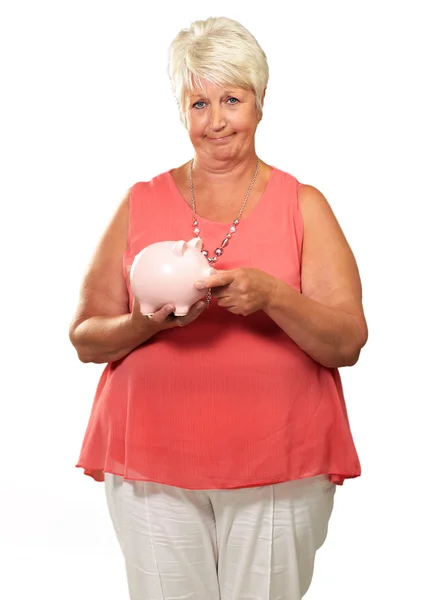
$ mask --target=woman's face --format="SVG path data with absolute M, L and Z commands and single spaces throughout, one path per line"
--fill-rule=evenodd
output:
M 188 132 L 196 153 L 208 160 L 227 160 L 244 156 L 249 152 L 254 150 L 254 137 L 258 122 L 254 91 L 232 87 L 220 88 L 209 82 L 204 82 L 206 90 L 193 90 L 187 98 L 186 105 Z

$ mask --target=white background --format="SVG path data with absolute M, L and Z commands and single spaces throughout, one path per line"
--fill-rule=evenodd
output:
M 1 94 L 1 237 L 2 310 L 1 345 L 0 596 L 6 600 L 41 597 L 45 600 L 127 599 L 124 568 L 105 503 L 103 487 L 74 469 L 102 365 L 80 364 L 68 339 L 68 326 L 77 302 L 81 276 L 103 229 L 128 186 L 188 161 L 192 148 L 180 120 L 167 75 L 168 46 L 178 31 L 197 19 L 223 15 L 239 20 L 254 34 L 269 57 L 270 75 L 263 120 L 258 129 L 257 150 L 262 159 L 319 188 L 327 197 L 353 249 L 360 268 L 370 336 L 357 366 L 341 370 L 353 433 L 363 467 L 363 476 L 338 488 L 327 544 L 318 552 L 314 581 L 306 599 L 359 600 L 430 598 L 428 539 L 430 534 L 428 410 L 430 401 L 429 245 L 430 165 L 430 21 L 426 17 L 427 2 L 330 2 L 232 2 L 43 1 L 2 3 L 0 16 Z

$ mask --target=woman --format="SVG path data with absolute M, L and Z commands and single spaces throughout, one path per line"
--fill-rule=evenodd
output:
M 311 582 L 316 551 L 325 541 L 336 485 L 360 475 L 360 465 L 350 431 L 338 368 L 355 364 L 368 336 L 361 298 L 361 284 L 355 259 L 326 199 L 314 186 L 300 184 L 293 176 L 263 162 L 255 152 L 255 132 L 261 117 L 268 76 L 267 58 L 253 36 L 238 23 L 225 18 L 210 18 L 180 32 L 171 45 L 170 74 L 182 118 L 194 148 L 194 159 L 147 182 L 138 182 L 129 189 L 99 244 L 83 283 L 80 302 L 70 330 L 71 340 L 82 362 L 108 363 L 100 379 L 77 467 L 105 485 L 109 509 L 125 558 L 131 599 L 186 597 L 198 600 L 254 598 L 297 600 L 305 594 Z M 219 271 L 195 286 L 206 292 L 207 302 L 199 301 L 185 317 L 173 317 L 174 305 L 163 306 L 150 317 L 142 315 L 131 292 L 128 274 L 135 254 L 155 241 L 187 239 L 201 236 L 208 261 Z

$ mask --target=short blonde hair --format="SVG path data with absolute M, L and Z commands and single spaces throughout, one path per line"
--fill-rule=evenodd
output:
M 262 98 L 268 82 L 269 72 L 266 55 L 252 34 L 238 22 L 225 17 L 211 17 L 204 21 L 199 20 L 192 23 L 189 29 L 182 29 L 170 45 L 169 72 L 173 91 L 178 104 L 182 121 L 187 128 L 186 109 L 187 95 L 197 87 L 204 88 L 202 80 L 206 80 L 218 86 L 231 86 L 254 90 L 258 120 L 262 119 Z

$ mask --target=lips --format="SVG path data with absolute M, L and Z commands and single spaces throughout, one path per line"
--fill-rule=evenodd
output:
M 208 138 L 212 141 L 219 141 L 227 139 L 232 137 L 235 134 L 231 134 L 227 136 L 217 137 L 218 138 L 210 137 Z

